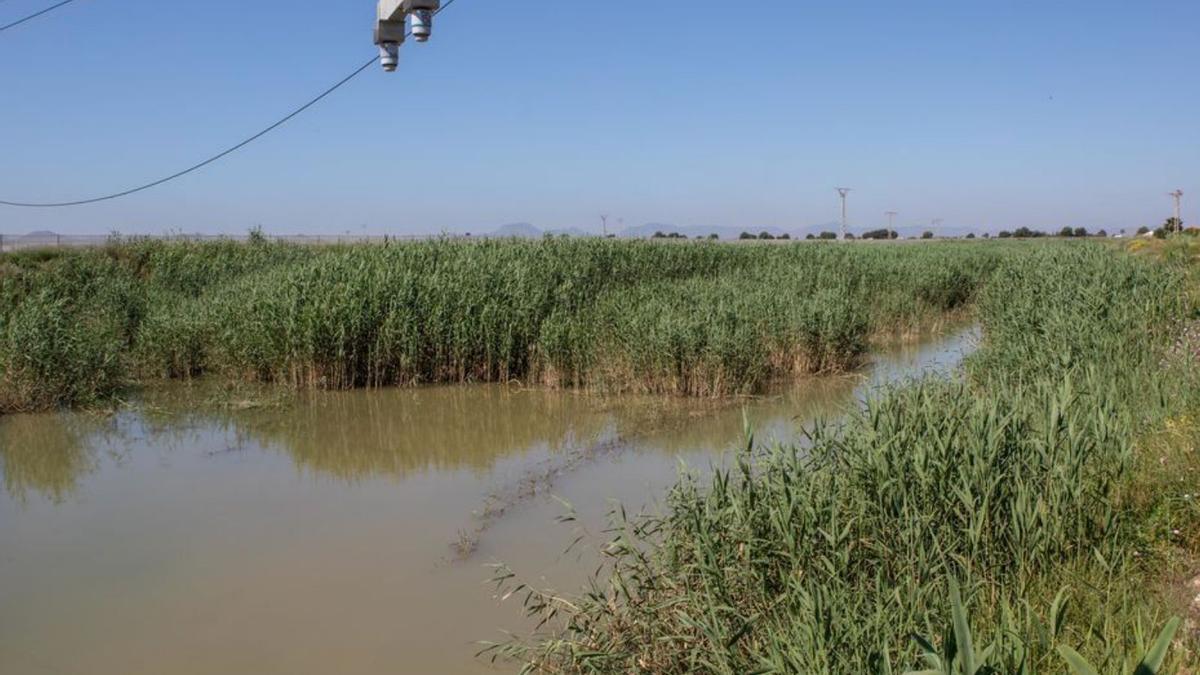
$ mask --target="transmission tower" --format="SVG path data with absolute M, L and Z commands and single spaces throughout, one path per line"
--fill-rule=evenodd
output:
M 845 187 L 838 187 L 834 189 L 840 194 L 841 202 L 841 239 L 846 241 L 848 230 L 848 221 L 847 200 L 848 194 L 854 189 Z
M 1181 201 L 1184 193 L 1180 190 L 1177 190 L 1167 194 L 1174 199 L 1174 214 L 1176 231 L 1182 231 L 1181 206 Z
M 896 216 L 899 215 L 898 212 L 892 211 L 888 211 L 884 214 L 888 219 L 888 234 L 890 238 L 890 232 L 894 231 L 894 221 Z

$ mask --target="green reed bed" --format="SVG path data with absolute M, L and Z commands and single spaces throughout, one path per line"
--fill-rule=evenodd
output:
M 210 244 L 171 244 L 133 240 L 93 251 L 34 251 L 0 255 L 0 412 L 40 410 L 64 406 L 90 405 L 105 401 L 136 380 L 142 365 L 138 348 L 143 327 L 165 307 L 176 306 L 201 293 L 207 285 L 306 255 L 304 249 L 278 246 L 246 247 L 231 242 Z
M 0 412 L 44 409 L 61 406 L 93 403 L 114 393 L 126 380 L 121 358 L 129 343 L 131 327 L 137 325 L 146 307 L 136 282 L 109 258 L 91 256 L 81 259 L 27 256 L 17 259 L 27 266 L 19 266 L 11 261 L 0 262 L 0 352 Z
M 93 403 L 135 382 L 203 375 L 304 387 L 343 388 L 446 382 L 498 381 L 714 396 L 759 391 L 778 376 L 852 368 L 873 340 L 910 336 L 965 308 L 1000 259 L 1019 249 L 1000 245 L 896 247 L 813 245 L 770 246 L 548 239 L 540 241 L 436 241 L 375 246 L 304 247 L 270 243 L 115 241 L 104 249 L 4 256 L 0 265 L 0 411 Z
M 336 388 L 434 382 L 503 381 L 716 395 L 761 389 L 775 371 L 766 358 L 783 350 L 796 351 L 802 334 L 812 354 L 787 354 L 797 360 L 807 356 L 817 370 L 852 367 L 871 332 L 932 322 L 953 308 L 922 300 L 899 303 L 887 284 L 911 282 L 910 297 L 919 284 L 936 285 L 911 270 L 922 262 L 877 254 L 855 258 L 835 249 L 721 246 L 717 244 L 674 246 L 643 243 L 553 241 L 530 243 L 508 241 L 467 244 L 442 242 L 371 249 L 355 248 L 323 255 L 304 265 L 280 267 L 271 274 L 247 276 L 204 297 L 205 325 L 218 334 L 191 343 L 208 341 L 206 368 L 238 376 Z M 816 296 L 857 303 L 852 313 L 813 304 Z M 827 326 L 831 315 L 845 320 L 845 326 Z M 972 271 L 978 281 L 988 268 L 981 263 Z
M 1150 674 L 1191 662 L 1186 635 L 1160 665 L 1175 624 L 1153 645 L 1171 614 L 1181 610 L 1164 584 L 1195 564 L 1200 513 L 1177 479 L 1198 465 L 1192 435 L 1170 458 L 1145 440 L 1200 402 L 1189 362 L 1163 361 L 1178 321 L 1188 315 L 1176 289 L 1177 271 L 1095 246 L 1054 245 L 1005 258 L 981 294 L 977 308 L 987 339 L 960 382 L 924 381 L 879 395 L 837 428 L 817 426 L 805 447 L 759 448 L 751 440 L 732 468 L 716 470 L 708 479 L 684 475 L 656 515 L 614 519 L 606 572 L 583 592 L 564 596 L 528 586 L 502 567 L 496 579 L 542 621 L 543 633 L 488 650 L 495 656 L 518 659 L 531 671 L 609 673 L 899 673 L 1047 673 L 1078 672 L 1134 673 Z
M 825 288 L 806 295 L 768 281 L 723 276 L 715 279 L 694 279 L 678 282 L 648 284 L 605 296 L 587 322 L 566 321 L 589 332 L 583 339 L 550 321 L 545 333 L 566 339 L 543 341 L 546 359 L 557 379 L 615 390 L 707 396 L 755 392 L 774 379 L 800 374 L 844 370 L 853 367 L 866 351 L 872 324 L 871 309 L 865 299 Z

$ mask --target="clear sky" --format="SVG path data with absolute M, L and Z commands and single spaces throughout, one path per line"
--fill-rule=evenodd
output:
M 405 45 L 400 71 L 389 76 L 376 68 L 274 134 L 220 163 L 165 187 L 102 205 L 42 211 L 0 207 L 0 233 L 49 229 L 64 233 L 242 232 L 259 223 L 270 233 L 475 231 L 518 220 L 544 227 L 599 227 L 599 212 L 641 223 L 797 228 L 837 220 L 836 185 L 852 186 L 851 220 L 856 230 L 879 225 L 890 208 L 907 227 L 943 217 L 947 226 L 1117 228 L 1159 223 L 1171 213 L 1168 190 L 1185 190 L 1185 221 L 1200 222 L 1200 3 L 1196 0 L 809 2 L 799 0 L 614 2 L 458 0 L 439 19 L 432 43 Z M 80 0 L 0 35 L 0 200 L 60 200 L 110 192 L 176 171 L 256 131 L 370 58 L 374 0 L 205 0 Z M 0 1 L 0 24 L 51 4 L 50 0 Z

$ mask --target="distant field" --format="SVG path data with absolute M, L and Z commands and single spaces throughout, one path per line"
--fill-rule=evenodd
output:
M 61 235 L 51 232 L 41 232 L 22 235 L 12 235 L 0 234 L 0 253 L 52 249 L 100 248 L 119 241 L 121 237 L 114 235 Z M 306 235 L 283 235 L 270 237 L 272 242 L 302 245 L 382 244 L 386 242 L 417 241 L 439 238 L 435 236 L 393 236 L 357 235 L 346 234 Z M 143 237 L 139 238 L 167 243 L 189 243 L 194 244 L 249 241 L 250 235 L 220 235 L 183 234 Z
M 510 237 L 484 234 L 388 235 L 369 235 L 346 232 L 341 234 L 302 235 L 270 235 L 267 239 L 272 243 L 316 246 L 369 244 L 380 245 L 395 243 L 441 240 L 504 240 Z M 51 232 L 39 232 L 21 235 L 0 234 L 0 253 L 49 249 L 99 248 L 124 240 L 118 235 L 61 235 Z M 251 240 L 251 235 L 224 235 L 178 234 L 172 235 L 138 236 L 138 239 L 159 241 L 164 243 L 213 244 L 228 242 L 246 243 Z M 762 239 L 743 239 L 729 238 L 717 240 L 707 238 L 665 237 L 646 240 L 661 243 L 712 241 L 730 244 L 746 244 L 769 243 L 784 245 L 798 243 L 828 243 L 820 238 L 808 239 L 802 237 Z M 957 239 L 953 237 L 945 239 L 939 237 L 934 239 L 907 238 L 887 239 L 857 239 L 852 242 L 859 245 L 908 244 L 925 244 Z M 544 235 L 550 238 L 563 238 L 559 235 Z M 1044 237 L 1049 240 L 1059 237 Z

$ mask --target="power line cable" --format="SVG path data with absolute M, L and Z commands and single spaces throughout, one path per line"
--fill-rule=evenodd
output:
M 27 22 L 76 1 L 74 0 L 62 0 L 62 1 L 29 15 L 8 24 L 0 26 L 0 33 L 16 27 Z M 1 3 L 5 0 L 0 0 Z
M 375 56 L 336 83 L 284 117 L 262 130 L 231 147 L 183 170 L 157 180 L 132 188 L 98 197 L 64 202 L 24 202 L 0 200 L 0 206 L 31 208 L 53 208 L 79 206 L 112 200 L 127 196 L 153 188 L 185 176 L 209 165 L 243 148 L 287 123 L 339 89 L 378 62 L 379 57 Z M 456 0 L 447 0 L 435 14 L 439 13 L 453 4 Z
M 19 202 L 0 200 L 0 205 L 15 207 L 38 208 L 48 208 L 78 206 L 116 199 L 156 187 L 194 172 L 219 160 L 237 151 L 273 131 L 310 108 L 349 82 L 379 60 L 376 55 L 341 80 L 286 116 L 266 128 L 225 150 L 181 171 L 160 179 L 126 190 L 98 197 L 64 202 L 46 203 Z

